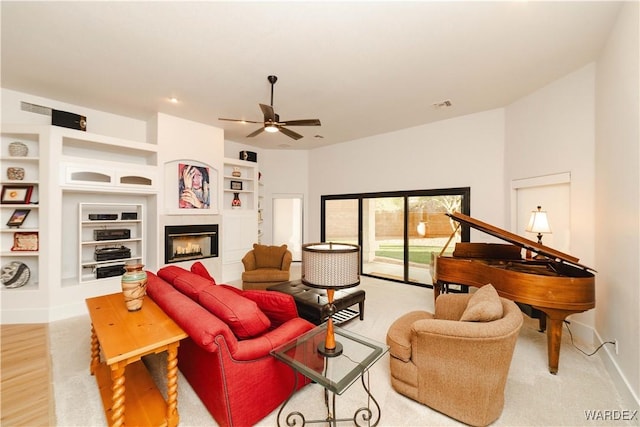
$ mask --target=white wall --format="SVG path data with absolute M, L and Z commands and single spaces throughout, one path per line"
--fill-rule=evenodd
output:
M 505 191 L 509 190 L 510 181 L 569 172 L 571 177 L 570 202 L 570 247 L 568 253 L 579 258 L 581 263 L 596 269 L 594 258 L 594 182 L 595 110 L 594 101 L 595 65 L 591 64 L 564 77 L 506 107 Z M 572 316 L 572 320 L 594 327 L 594 310 Z
M 309 170 L 308 231 L 304 241 L 315 241 L 320 238 L 320 199 L 321 195 L 465 187 L 471 187 L 471 215 L 500 227 L 505 225 L 505 210 L 503 165 L 504 161 L 504 113 L 502 108 L 488 111 L 336 145 L 311 150 L 309 156 Z M 489 235 L 473 233 L 471 237 L 477 241 L 489 239 Z
M 51 125 L 51 117 L 49 116 L 21 110 L 21 102 L 25 102 L 85 116 L 87 120 L 87 132 L 108 136 L 142 142 L 154 143 L 156 140 L 148 140 L 147 131 L 147 122 L 71 104 L 61 102 L 29 94 L 2 88 L 0 92 L 1 100 L 1 123 L 6 124 L 32 124 Z
M 596 159 L 595 164 L 596 186 L 595 220 L 597 285 L 596 329 L 601 339 L 617 339 L 619 343 L 619 356 L 609 349 L 610 362 L 607 366 L 612 372 L 612 378 L 617 379 L 616 371 L 620 373 L 625 384 L 619 384 L 619 389 L 623 390 L 625 385 L 631 389 L 636 405 L 640 407 L 640 191 L 640 132 L 639 128 L 640 106 L 639 60 L 640 46 L 640 15 L 638 2 L 625 2 L 607 43 L 597 64 L 596 93 Z
M 221 224 L 220 215 L 222 211 L 222 188 L 224 141 L 223 129 L 159 113 L 156 118 L 154 132 L 157 136 L 157 142 L 159 146 L 159 155 L 158 164 L 161 174 L 164 178 L 158 200 L 158 214 L 159 220 L 158 233 L 159 249 L 157 253 L 157 265 L 164 266 L 164 227 L 168 225 Z M 177 190 L 178 174 L 176 161 L 183 161 L 190 164 L 196 164 L 210 167 L 210 209 L 206 210 L 196 209 L 177 209 L 178 194 Z M 214 277 L 222 277 L 222 246 L 221 230 L 219 227 L 219 256 L 215 258 L 208 258 L 201 261 Z M 193 262 L 176 263 L 188 269 Z
M 260 172 L 262 173 L 262 180 L 263 184 L 262 193 L 264 197 L 263 216 L 264 221 L 262 243 L 267 244 L 275 244 L 272 240 L 272 198 L 274 194 L 302 194 L 304 198 L 303 211 L 304 215 L 303 224 L 303 241 L 307 241 L 306 236 L 308 235 L 307 226 L 308 221 L 306 213 L 308 209 L 307 203 L 309 168 L 309 152 L 305 150 L 261 149 L 232 141 L 225 140 L 225 157 L 238 160 L 240 151 L 247 150 L 256 152 Z

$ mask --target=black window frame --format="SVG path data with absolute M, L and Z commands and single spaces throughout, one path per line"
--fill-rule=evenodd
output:
M 358 244 L 361 248 L 363 244 L 363 199 L 369 199 L 395 197 L 403 197 L 404 201 L 404 270 L 403 274 L 404 280 L 399 280 L 391 278 L 377 276 L 363 273 L 362 275 L 379 279 L 432 288 L 433 284 L 423 284 L 408 280 L 409 274 L 409 265 L 406 260 L 409 258 L 408 227 L 409 198 L 413 197 L 428 196 L 436 196 L 457 195 L 462 196 L 461 213 L 471 216 L 471 187 L 455 187 L 453 188 L 433 189 L 394 191 L 362 193 L 358 193 L 323 195 L 321 197 L 321 216 L 320 233 L 321 241 L 324 242 L 326 237 L 326 202 L 332 200 L 358 200 Z M 470 242 L 470 228 L 467 226 L 461 226 L 461 242 Z M 360 269 L 362 272 L 362 257 L 360 263 Z

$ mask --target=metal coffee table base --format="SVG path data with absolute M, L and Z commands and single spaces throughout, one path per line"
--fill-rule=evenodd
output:
M 369 386 L 369 372 L 367 371 L 360 376 L 363 388 L 367 394 L 367 406 L 358 408 L 354 413 L 353 418 L 336 418 L 336 394 L 324 388 L 324 398 L 328 416 L 324 419 L 310 420 L 306 420 L 305 416 L 299 411 L 293 411 L 286 415 L 285 421 L 285 425 L 289 427 L 320 423 L 324 424 L 329 423 L 330 426 L 335 426 L 340 422 L 352 422 L 357 426 L 369 426 L 374 427 L 378 424 L 381 414 L 380 406 L 371 393 Z M 294 386 L 290 395 L 282 405 L 277 416 L 277 423 L 278 427 L 282 427 L 280 420 L 284 409 L 297 390 L 298 382 L 298 374 L 294 373 L 295 377 Z M 375 406 L 375 411 L 371 411 L 371 401 Z M 361 420 L 364 424 L 359 424 Z

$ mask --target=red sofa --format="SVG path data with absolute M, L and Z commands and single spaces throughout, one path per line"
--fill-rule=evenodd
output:
M 156 273 L 148 272 L 147 294 L 190 336 L 180 343 L 177 366 L 220 426 L 251 426 L 276 409 L 290 394 L 294 386 L 294 370 L 270 355 L 271 350 L 313 328 L 313 324 L 299 317 L 293 298 L 289 295 L 264 291 L 243 291 L 228 285 L 217 285 L 198 262 L 191 271 L 175 266 L 166 266 Z M 307 384 L 309 380 L 297 373 L 299 388 Z

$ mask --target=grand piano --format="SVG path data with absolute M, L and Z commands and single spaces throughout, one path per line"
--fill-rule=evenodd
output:
M 439 256 L 435 259 L 434 286 L 435 299 L 441 292 L 448 292 L 451 284 L 478 287 L 491 283 L 500 295 L 517 303 L 526 314 L 539 319 L 541 332 L 546 329 L 549 371 L 553 374 L 558 373 L 560 347 L 564 320 L 569 315 L 586 311 L 595 307 L 595 279 L 591 269 L 578 263 L 579 259 L 460 213 L 446 214 L 458 223 L 458 227 L 465 225 L 511 243 L 510 245 L 498 243 L 456 243 L 452 256 L 443 256 L 444 252 L 454 236 L 455 231 Z M 522 249 L 538 254 L 534 257 L 522 256 Z

